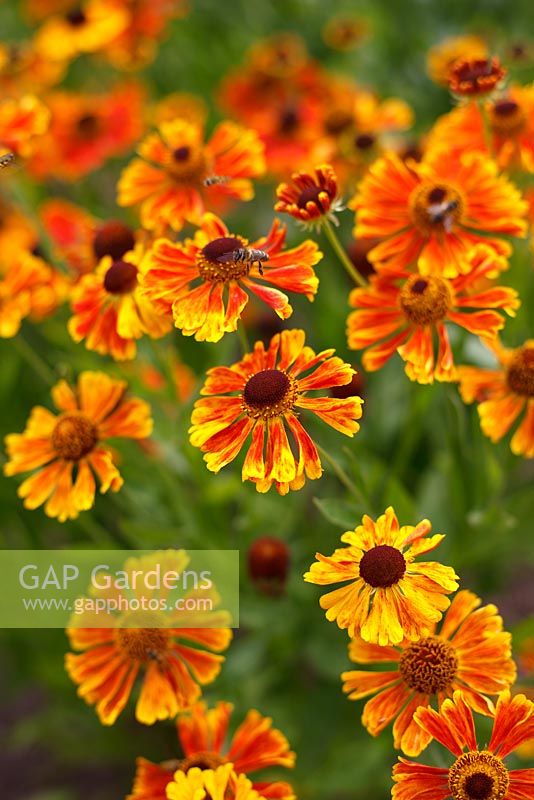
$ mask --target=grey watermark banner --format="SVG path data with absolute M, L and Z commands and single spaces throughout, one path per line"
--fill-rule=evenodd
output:
M 142 550 L 0 550 L 0 573 L 2 584 L 0 595 L 0 628 L 58 628 L 69 627 L 102 628 L 211 628 L 239 627 L 239 550 L 195 550 L 169 549 L 156 551 Z

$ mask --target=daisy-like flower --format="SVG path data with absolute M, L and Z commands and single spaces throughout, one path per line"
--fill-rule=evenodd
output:
M 232 638 L 229 613 L 218 607 L 221 599 L 215 588 L 211 590 L 211 611 L 189 611 L 187 617 L 190 627 L 183 627 L 181 612 L 130 610 L 128 592 L 111 583 L 110 588 L 92 589 L 92 594 L 115 601 L 114 610 L 105 610 L 96 615 L 89 610 L 74 618 L 76 625 L 67 629 L 70 645 L 77 653 L 66 653 L 65 666 L 70 678 L 78 687 L 78 694 L 89 705 L 94 705 L 101 724 L 112 725 L 124 709 L 132 694 L 136 691 L 135 718 L 142 724 L 151 725 L 159 720 L 172 719 L 198 701 L 202 693 L 202 687 L 214 681 L 221 669 L 224 659 L 223 653 L 228 647 Z M 190 561 L 186 552 L 173 550 L 157 552 L 128 560 L 124 566 L 128 584 L 133 586 L 135 571 L 145 574 L 159 565 L 169 572 L 183 573 Z M 168 600 L 169 592 L 163 588 L 148 592 L 151 598 Z M 184 599 L 195 598 L 195 591 L 186 593 Z M 91 627 L 82 627 L 87 620 L 91 620 Z M 142 601 L 147 600 L 140 588 Z
M 54 61 L 47 58 L 37 51 L 32 41 L 19 41 L 15 43 L 0 42 L 0 91 L 2 97 L 9 97 L 18 98 L 27 93 L 34 93 L 41 94 L 42 90 L 57 84 L 62 78 L 66 70 L 66 62 Z
M 460 97 L 481 97 L 492 93 L 502 82 L 507 73 L 496 56 L 487 58 L 478 58 L 460 59 L 453 63 L 449 71 L 448 80 L 449 89 L 452 93 Z
M 431 48 L 427 56 L 427 72 L 433 81 L 443 86 L 448 86 L 450 68 L 460 59 L 486 58 L 488 54 L 488 46 L 482 38 L 474 35 L 463 35 L 455 37 L 449 37 Z
M 360 526 L 343 534 L 340 540 L 347 545 L 338 549 L 329 557 L 316 553 L 317 560 L 303 577 L 307 582 L 323 585 L 349 583 L 322 596 L 319 602 L 329 621 L 336 621 L 339 628 L 348 630 L 349 636 L 359 635 L 365 642 L 381 645 L 400 644 L 404 639 L 413 642 L 432 634 L 434 627 L 451 603 L 447 596 L 458 588 L 457 578 L 453 569 L 435 562 L 416 562 L 415 558 L 436 548 L 445 536 L 438 533 L 426 539 L 431 530 L 431 523 L 425 519 L 415 526 L 407 525 L 400 527 L 393 508 L 389 507 L 376 521 L 365 515 Z
M 132 161 L 123 171 L 118 184 L 118 203 L 122 206 L 140 205 L 142 225 L 148 229 L 163 229 L 167 226 L 179 231 L 185 222 L 199 223 L 205 209 L 205 204 L 225 198 L 249 200 L 253 197 L 253 187 L 250 179 L 262 175 L 265 170 L 263 147 L 255 132 L 241 127 L 232 122 L 224 122 L 218 125 L 208 142 L 204 144 L 202 126 L 178 118 L 170 122 L 162 122 L 156 132 L 149 135 L 139 145 L 138 152 L 141 157 Z M 216 181 L 209 185 L 205 183 L 211 177 Z
M 401 758 L 393 771 L 394 786 L 392 790 L 392 800 L 415 800 L 422 797 L 429 800 L 526 800 L 534 794 L 534 769 L 509 770 L 504 760 L 521 745 L 534 738 L 534 703 L 521 694 L 511 697 L 508 691 L 501 692 L 497 703 L 491 737 L 487 746 L 481 750 L 477 742 L 473 715 L 461 691 L 456 691 L 452 699 L 445 700 L 439 713 L 429 708 L 421 708 L 415 713 L 414 720 L 422 728 L 423 734 L 436 740 L 454 756 L 455 760 L 449 768 L 435 767 L 409 761 Z
M 185 773 L 179 770 L 175 773 L 173 781 L 167 787 L 167 800 L 258 800 L 258 793 L 252 788 L 252 784 L 243 774 L 237 775 L 233 770 L 231 764 L 224 764 L 215 769 L 202 770 L 195 767 Z
M 285 330 L 272 338 L 266 351 L 262 342 L 256 342 L 253 351 L 231 367 L 217 367 L 209 370 L 201 394 L 206 395 L 195 403 L 190 431 L 191 444 L 202 449 L 208 469 L 215 473 L 236 458 L 250 434 L 252 439 L 243 464 L 242 479 L 254 482 L 258 492 L 267 492 L 274 482 L 280 495 L 301 488 L 307 478 L 316 479 L 322 476 L 322 467 L 317 448 L 297 417 L 300 409 L 311 411 L 333 428 L 351 437 L 358 431 L 362 400 L 358 397 L 339 399 L 328 397 L 309 396 L 309 391 L 322 390 L 349 383 L 354 373 L 353 369 L 334 354 L 333 348 L 316 353 L 305 344 L 305 333 L 301 330 Z M 294 449 L 288 439 L 286 425 L 293 436 Z
M 59 416 L 40 406 L 33 408 L 26 429 L 22 434 L 9 434 L 5 440 L 8 460 L 4 466 L 4 473 L 9 476 L 25 472 L 38 470 L 19 486 L 18 493 L 24 500 L 25 508 L 34 509 L 45 503 L 45 514 L 61 521 L 76 518 L 79 512 L 93 507 L 96 486 L 95 474 L 99 480 L 101 493 L 120 490 L 123 480 L 113 460 L 112 450 L 105 443 L 108 438 L 118 437 L 140 439 L 148 437 L 153 429 L 149 406 L 143 400 L 126 397 L 126 383 L 99 372 L 82 372 L 75 391 L 62 379 L 52 390 L 52 398 Z
M 281 731 L 272 727 L 272 720 L 252 709 L 228 741 L 228 730 L 233 708 L 232 704 L 220 701 L 210 710 L 203 702 L 199 702 L 177 719 L 178 738 L 184 755 L 182 759 L 173 760 L 157 764 L 142 758 L 137 759 L 137 769 L 132 792 L 126 800 L 165 800 L 167 787 L 172 780 L 176 769 L 187 774 L 192 768 L 205 769 L 215 769 L 228 762 L 236 774 L 245 774 L 248 778 L 251 773 L 278 766 L 292 768 L 295 763 L 295 753 L 291 751 L 288 741 Z M 287 800 L 293 796 L 293 789 L 287 782 L 272 781 L 254 782 L 251 786 L 264 798 L 276 798 Z
M 67 281 L 41 258 L 21 250 L 10 262 L 10 267 L 0 279 L 0 338 L 11 338 L 18 333 L 23 319 L 27 317 L 36 322 L 40 321 L 53 314 L 67 295 Z
M 513 168 L 534 173 L 534 83 L 527 86 L 510 86 L 506 92 L 486 105 L 493 150 L 497 163 L 501 169 Z M 474 151 L 487 153 L 487 144 L 485 136 L 483 119 L 476 103 L 468 103 L 453 110 L 439 119 L 430 133 L 427 142 L 428 149 L 445 146 L 456 153 Z
M 339 224 L 335 214 L 342 209 L 342 204 L 338 194 L 337 177 L 331 165 L 321 165 L 314 168 L 312 172 L 303 171 L 292 174 L 290 183 L 280 183 L 276 190 L 277 201 L 274 207 L 277 212 L 286 213 L 303 223 L 312 227 L 321 225 L 323 219 L 327 219 L 335 224 Z
M 221 220 L 213 214 L 205 214 L 195 237 L 177 245 L 166 239 L 157 240 L 147 256 L 147 270 L 141 280 L 147 296 L 161 312 L 172 316 L 176 327 L 200 341 L 219 341 L 226 332 L 235 331 L 249 298 L 247 290 L 265 302 L 284 320 L 293 313 L 288 297 L 281 289 L 305 294 L 310 301 L 314 299 L 318 284 L 313 267 L 323 256 L 314 242 L 308 240 L 295 248 L 283 251 L 286 229 L 276 219 L 267 236 L 251 243 L 241 236 L 233 235 Z
M 114 40 L 129 24 L 129 14 L 125 8 L 116 3 L 111 3 L 106 0 L 86 0 L 86 2 L 74 5 L 63 13 L 59 13 L 46 19 L 35 35 L 35 49 L 45 57 L 53 61 L 68 61 L 83 53 L 94 53 L 102 50 Z
M 495 709 L 489 697 L 509 688 L 515 679 L 516 671 L 511 655 L 511 635 L 503 630 L 502 620 L 494 604 L 481 607 L 481 600 L 470 591 L 462 590 L 455 595 L 439 629 L 434 625 L 430 635 L 413 642 L 405 642 L 396 647 L 383 647 L 365 642 L 357 637 L 349 644 L 349 657 L 357 664 L 392 664 L 389 671 L 373 671 L 353 670 L 342 673 L 343 689 L 352 701 L 375 695 L 364 707 L 362 722 L 372 736 L 378 736 L 393 719 L 394 746 L 410 756 L 418 756 L 433 738 L 415 723 L 413 715 L 418 707 L 436 704 L 439 709 L 446 697 L 452 697 L 454 691 L 461 688 L 466 703 L 478 712 L 490 716 Z
M 490 369 L 468 366 L 459 366 L 458 375 L 462 399 L 467 403 L 477 402 L 482 432 L 494 442 L 504 438 L 524 410 L 525 415 L 513 434 L 510 445 L 513 453 L 529 458 L 534 458 L 534 340 L 528 340 L 520 347 L 512 349 L 503 347 L 498 340 L 494 341 L 484 340 L 497 357 L 499 364 L 498 369 Z
M 511 251 L 510 245 L 493 235 L 525 236 L 527 205 L 514 185 L 498 173 L 496 164 L 481 153 L 472 153 L 456 156 L 443 149 L 431 152 L 422 163 L 404 162 L 394 154 L 386 155 L 371 166 L 350 206 L 358 212 L 354 233 L 356 238 L 376 238 L 380 243 L 370 251 L 369 258 L 379 271 L 401 272 L 417 264 L 422 274 L 441 274 L 445 266 L 447 278 L 470 270 L 466 257 L 474 244 L 482 242 L 492 246 L 501 254 L 508 255 Z
M 37 141 L 27 167 L 32 176 L 42 180 L 50 176 L 64 180 L 73 181 L 101 167 L 107 159 L 121 155 L 128 151 L 144 130 L 143 113 L 143 93 L 139 85 L 132 82 L 115 87 L 107 93 L 83 94 L 78 92 L 56 91 L 47 96 L 47 104 L 52 118 L 47 133 Z
M 450 279 L 433 275 L 405 274 L 401 279 L 394 276 L 373 276 L 368 287 L 355 289 L 350 294 L 350 304 L 357 309 L 348 316 L 348 345 L 353 349 L 368 348 L 363 357 L 364 368 L 371 371 L 381 368 L 397 351 L 406 363 L 406 375 L 420 383 L 431 383 L 434 379 L 451 382 L 457 375 L 445 323 L 453 323 L 474 334 L 491 338 L 504 326 L 504 316 L 495 309 L 501 309 L 513 317 L 520 304 L 517 292 L 509 287 L 493 286 L 489 278 L 507 267 L 507 261 L 485 245 L 476 245 L 466 259 L 471 268 L 469 272 Z M 436 335 L 438 342 L 437 360 L 434 354 L 434 339 Z
M 84 341 L 87 348 L 104 355 L 109 354 L 117 360 L 126 360 L 134 358 L 137 351 L 136 340 L 147 334 L 154 339 L 164 336 L 172 326 L 171 320 L 159 313 L 140 286 L 139 276 L 144 256 L 144 249 L 141 244 L 114 261 L 111 256 L 104 256 L 95 272 L 84 275 L 73 290 L 71 300 L 73 315 L 68 323 L 69 333 L 76 342 Z

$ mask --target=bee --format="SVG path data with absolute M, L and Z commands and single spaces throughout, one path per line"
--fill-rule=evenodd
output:
M 265 251 L 252 248 L 243 247 L 224 254 L 216 259 L 221 263 L 246 263 L 252 267 L 256 263 L 258 264 L 258 268 L 261 276 L 263 276 L 263 262 L 269 260 L 269 255 Z
M 0 170 L 11 166 L 14 166 L 15 162 L 15 154 L 12 152 L 8 152 L 0 156 Z
M 453 220 L 451 214 L 454 210 L 458 208 L 459 204 L 458 200 L 450 200 L 452 201 L 436 203 L 429 205 L 427 211 L 432 223 L 443 223 L 443 227 L 448 234 L 451 229 Z
M 163 654 L 153 649 L 149 649 L 147 652 L 148 658 L 152 661 L 156 662 L 160 667 L 164 665 L 165 661 Z
M 227 183 L 232 179 L 228 176 L 213 175 L 207 177 L 203 182 L 203 186 L 209 187 L 217 185 L 222 185 Z

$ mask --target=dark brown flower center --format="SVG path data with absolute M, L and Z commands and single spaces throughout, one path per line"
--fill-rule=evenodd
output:
M 375 137 L 370 134 L 361 134 L 355 137 L 354 143 L 357 149 L 362 150 L 367 150 L 373 147 L 375 143 Z
M 512 99 L 504 99 L 497 102 L 491 106 L 489 115 L 492 130 L 497 134 L 503 136 L 512 136 L 521 132 L 525 126 L 526 122 L 526 116 L 520 105 Z
M 268 369 L 259 372 L 252 376 L 247 382 L 244 389 L 244 400 L 248 405 L 259 409 L 270 406 L 277 405 L 285 398 L 290 388 L 290 381 L 287 375 L 282 371 L 275 369 Z
M 239 250 L 246 246 L 245 240 L 237 237 L 226 236 L 218 238 L 208 243 L 197 255 L 197 265 L 200 275 L 204 280 L 218 282 L 226 282 L 244 277 L 248 274 L 251 265 L 248 259 L 239 260 L 233 255 Z
M 489 775 L 482 773 L 474 773 L 467 778 L 465 784 L 465 789 L 468 795 L 475 800 L 489 800 L 493 791 L 493 781 Z
M 183 146 L 176 148 L 173 152 L 173 157 L 175 161 L 180 162 L 184 162 L 190 157 L 191 153 L 191 149 L 187 146 Z
M 406 684 L 415 691 L 430 695 L 444 690 L 449 687 L 456 674 L 458 662 L 454 648 L 450 643 L 437 637 L 427 637 L 410 645 L 402 654 L 399 661 L 399 670 Z
M 353 122 L 353 119 L 352 115 L 345 111 L 338 109 L 331 112 L 326 118 L 324 124 L 324 128 L 327 133 L 335 136 L 341 133 L 351 126 Z
M 111 256 L 114 261 L 118 261 L 127 252 L 133 249 L 135 245 L 135 241 L 134 234 L 131 228 L 119 220 L 110 220 L 98 228 L 93 240 L 93 250 L 96 257 L 99 260 L 105 256 Z
M 218 259 L 232 253 L 243 246 L 241 240 L 236 237 L 220 237 L 210 242 L 202 249 L 202 253 L 205 258 L 212 263 L 216 264 L 218 263 Z
M 493 91 L 506 74 L 498 59 L 494 58 L 488 58 L 465 60 L 460 60 L 453 63 L 449 75 L 449 84 L 452 92 L 462 95 L 482 95 Z
M 104 277 L 104 288 L 108 293 L 119 295 L 130 293 L 137 287 L 137 275 L 138 271 L 136 266 L 128 262 L 119 259 L 113 262 L 107 271 Z
M 387 545 L 378 545 L 365 552 L 359 564 L 360 576 L 366 583 L 375 588 L 381 587 L 385 588 L 394 585 L 404 576 L 406 569 L 406 563 L 403 555 L 397 548 Z
M 501 759 L 488 751 L 469 751 L 458 758 L 449 770 L 448 783 L 453 800 L 504 800 L 507 794 L 510 783 L 509 774 Z
M 509 387 L 514 393 L 529 397 L 534 397 L 534 346 L 529 347 L 525 346 L 517 351 L 507 369 L 506 379 Z
M 297 200 L 297 205 L 299 208 L 306 209 L 307 203 L 311 202 L 315 204 L 322 213 L 325 210 L 319 198 L 319 194 L 324 191 L 317 186 L 308 186 L 300 194 Z
M 446 317 L 451 304 L 451 294 L 447 283 L 444 279 L 432 276 L 422 277 L 415 275 L 409 278 L 401 289 L 399 301 L 401 308 L 408 320 L 417 325 L 426 325 L 433 324 L 442 320 Z
M 80 8 L 75 8 L 65 15 L 65 18 L 69 25 L 73 27 L 79 27 L 85 24 L 87 18 L 85 12 Z
M 508 117 L 514 115 L 517 111 L 519 107 L 515 101 L 509 100 L 503 100 L 494 104 L 493 109 L 494 113 L 498 116 Z
M 51 442 L 54 449 L 60 458 L 70 461 L 78 461 L 91 452 L 98 441 L 97 429 L 93 422 L 82 414 L 68 414 L 59 419 L 52 433 Z
M 84 138 L 90 139 L 94 137 L 98 134 L 100 127 L 100 122 L 97 116 L 93 114 L 86 114 L 79 118 L 77 124 L 77 129 L 80 136 Z
M 186 773 L 192 768 L 195 767 L 204 770 L 208 769 L 213 770 L 225 763 L 225 759 L 220 754 L 213 752 L 199 752 L 181 760 L 177 768 L 178 769 Z
M 283 135 L 289 135 L 295 132 L 299 128 L 300 122 L 298 112 L 292 108 L 287 108 L 282 111 L 279 120 L 279 133 Z

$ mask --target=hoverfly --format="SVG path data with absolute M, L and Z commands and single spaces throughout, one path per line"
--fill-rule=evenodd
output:
M 203 184 L 204 186 L 209 187 L 219 185 L 223 185 L 229 182 L 232 179 L 228 176 L 212 175 L 204 179 Z
M 453 220 L 451 214 L 454 210 L 458 208 L 459 202 L 456 200 L 452 200 L 447 202 L 445 201 L 439 203 L 435 203 L 428 206 L 427 210 L 431 223 L 442 223 L 446 232 L 449 233 L 451 229 Z
M 263 262 L 269 260 L 269 255 L 265 251 L 252 248 L 242 247 L 222 255 L 216 260 L 222 263 L 243 263 L 252 266 L 257 262 L 260 275 L 263 276 Z

